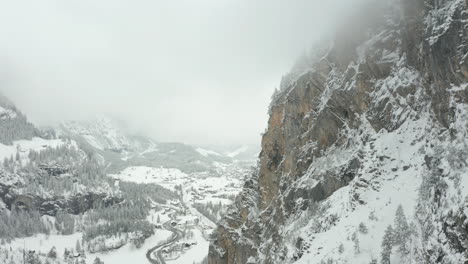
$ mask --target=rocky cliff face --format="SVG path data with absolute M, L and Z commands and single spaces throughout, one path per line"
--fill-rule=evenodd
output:
M 263 136 L 258 170 L 246 183 L 244 189 L 214 234 L 217 239 L 210 245 L 209 264 L 254 263 L 319 263 L 327 261 L 331 263 L 368 263 L 381 257 L 381 243 L 385 227 L 393 223 L 396 207 L 402 204 L 412 228 L 411 243 L 405 252 L 393 250 L 392 259 L 395 263 L 462 263 L 467 260 L 468 236 L 468 169 L 468 68 L 467 1 L 455 0 L 408 0 L 374 4 L 365 10 L 367 20 L 359 19 L 338 31 L 332 47 L 309 68 L 288 77 L 288 81 L 275 96 L 271 106 L 267 132 Z M 366 233 L 360 227 L 365 226 Z
M 122 198 L 105 191 L 100 192 L 93 190 L 66 195 L 52 195 L 44 192 L 43 195 L 36 193 L 30 193 L 26 191 L 27 184 L 23 177 L 17 174 L 0 169 L 0 210 L 7 209 L 11 211 L 17 209 L 38 211 L 42 215 L 56 216 L 58 211 L 64 211 L 76 215 L 81 214 L 93 208 L 98 204 L 107 207 L 123 202 Z

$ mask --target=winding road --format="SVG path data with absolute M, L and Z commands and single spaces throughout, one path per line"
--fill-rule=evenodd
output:
M 168 216 L 172 219 L 163 224 L 163 227 L 167 230 L 172 232 L 173 234 L 172 235 L 167 241 L 152 248 L 147 251 L 146 256 L 150 263 L 155 264 L 164 264 L 166 263 L 162 255 L 162 249 L 167 246 L 172 244 L 180 240 L 183 236 L 182 231 L 181 231 L 177 229 L 172 226 L 172 221 L 176 220 L 176 211 Z

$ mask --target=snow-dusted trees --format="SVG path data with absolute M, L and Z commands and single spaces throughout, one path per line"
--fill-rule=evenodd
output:
M 6 117 L 5 119 L 0 120 L 1 123 L 0 128 L 0 142 L 7 145 L 11 145 L 14 141 L 22 139 L 30 139 L 41 134 L 39 132 L 31 123 L 27 122 L 26 117 L 20 113 L 16 113 L 10 112 L 10 116 L 16 116 L 13 118 Z
M 152 202 L 156 202 L 161 204 L 165 204 L 167 200 L 171 200 L 178 199 L 178 195 L 172 191 L 165 188 L 159 185 L 155 184 L 140 184 L 128 182 L 120 182 L 119 186 L 121 191 L 123 192 L 124 199 L 132 201 L 136 203 L 147 203 L 151 200 Z
M 220 216 L 220 214 L 224 208 L 222 204 L 221 203 L 213 204 L 211 201 L 206 204 L 199 203 L 195 203 L 193 206 L 202 214 L 214 223 L 215 223 L 219 220 Z
M 99 187 L 106 188 L 108 179 L 105 175 L 104 168 L 97 155 L 84 151 L 81 147 L 77 148 L 75 144 L 66 143 L 56 148 L 47 148 L 39 152 L 31 150 L 28 155 L 27 162 L 19 162 L 12 159 L 5 159 L 3 163 L 5 170 L 21 174 L 26 183 L 25 192 L 32 195 L 43 195 L 44 191 L 48 192 L 53 195 L 61 196 L 67 193 L 76 193 L 77 186 L 88 188 L 90 191 Z
M 381 256 L 381 264 L 390 264 L 390 257 L 391 255 L 394 242 L 394 231 L 391 225 L 389 225 L 385 231 L 382 242 L 381 247 L 382 247 Z
M 50 251 L 48 252 L 47 257 L 52 259 L 56 259 L 57 257 L 57 251 L 55 247 L 56 246 L 52 247 Z
M 81 254 L 82 252 L 82 250 L 81 245 L 79 240 L 77 240 L 76 243 L 75 248 L 76 252 Z
M 104 262 L 98 257 L 96 257 L 93 262 L 93 264 L 104 264 Z
M 67 212 L 63 211 L 58 211 L 56 215 L 56 220 L 55 225 L 58 231 L 59 231 L 64 235 L 69 235 L 74 233 L 75 227 L 75 218 Z
M 13 141 L 23 139 L 30 139 L 40 134 L 38 130 L 30 123 L 27 120 L 26 116 L 20 112 L 17 108 L 9 99 L 4 96 L 0 94 L 0 143 L 8 145 L 12 144 Z
M 85 228 L 83 239 L 88 242 L 101 237 L 118 237 L 131 233 L 138 233 L 142 239 L 154 233 L 153 225 L 147 219 L 150 209 L 154 207 L 154 202 L 165 204 L 167 200 L 173 200 L 179 198 L 175 193 L 156 184 L 140 184 L 121 182 L 119 186 L 124 203 L 110 207 L 106 207 L 98 205 L 91 211 L 86 216 L 83 223 Z M 123 236 L 121 239 L 125 241 L 129 238 Z
M 409 245 L 413 232 L 410 227 L 408 223 L 402 206 L 400 204 L 397 208 L 395 215 L 394 223 L 395 229 L 390 224 L 385 231 L 382 241 L 381 248 L 382 246 L 381 257 L 381 264 L 390 264 L 390 257 L 394 246 L 398 246 L 398 252 L 403 256 L 407 255 L 410 250 Z
M 26 256 L 26 263 L 29 264 L 42 264 L 42 262 L 39 258 L 38 254 L 37 254 L 33 251 L 29 251 L 27 255 Z
M 359 225 L 358 229 L 360 233 L 365 234 L 367 234 L 368 233 L 368 229 L 366 225 L 365 226 L 364 222 L 361 222 Z
M 136 200 L 127 200 L 127 204 L 120 205 L 106 208 L 97 208 L 89 212 L 85 219 L 84 224 L 85 228 L 83 238 L 88 244 L 88 248 L 92 248 L 93 251 L 107 250 L 105 243 L 105 238 L 117 238 L 123 244 L 129 242 L 129 238 L 128 234 L 132 234 L 132 238 L 135 245 L 137 246 L 142 244 L 146 238 L 154 234 L 154 227 L 147 219 L 151 205 L 142 199 L 135 203 Z
M 343 243 L 340 243 L 338 250 L 338 251 L 341 255 L 344 251 L 344 247 Z
M 63 257 L 65 260 L 69 258 L 70 257 L 72 253 L 66 248 L 64 250 Z
M 39 212 L 35 211 L 18 211 L 14 210 L 10 213 L 4 211 L 0 212 L 0 238 L 8 238 L 23 237 L 30 236 L 37 233 L 48 233 L 49 230 L 42 220 Z
M 411 231 L 405 215 L 404 213 L 403 206 L 399 205 L 396 212 L 394 227 L 395 225 L 394 234 L 394 243 L 397 247 L 398 245 L 398 250 L 403 254 L 407 254 L 409 250 L 409 249 L 407 245 L 409 241 L 411 235 Z
M 360 244 L 359 239 L 356 232 L 355 231 L 352 235 L 351 241 L 352 239 L 354 246 L 354 250 L 355 254 L 359 254 L 360 252 Z

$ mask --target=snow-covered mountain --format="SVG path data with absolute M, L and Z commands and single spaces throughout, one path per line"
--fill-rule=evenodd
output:
M 468 22 L 468 2 L 460 0 L 415 1 L 368 1 L 359 14 L 337 33 L 332 46 L 306 67 L 296 67 L 287 77 L 272 101 L 268 129 L 263 138 L 258 170 L 245 183 L 244 188 L 214 234 L 215 240 L 211 243 L 208 264 L 265 263 L 468 263 Z
M 157 142 L 150 138 L 142 136 L 134 136 L 120 128 L 118 124 L 110 118 L 104 117 L 99 117 L 94 120 L 88 121 L 72 121 L 62 123 L 57 129 L 61 134 L 88 145 L 95 151 L 101 155 L 108 164 L 111 172 L 117 172 L 131 166 L 142 166 L 159 167 L 180 169 L 185 172 L 190 172 L 215 171 L 216 163 L 230 164 L 236 160 L 236 155 L 233 156 L 227 155 L 223 152 L 218 152 L 210 148 L 200 147 L 174 142 Z M 250 161 L 255 160 L 251 156 Z
M 80 121 L 82 122 L 74 121 L 64 122 L 58 127 L 64 134 L 82 137 L 90 145 L 99 150 L 113 151 L 118 153 L 135 151 L 139 151 L 155 144 L 149 139 L 142 142 L 142 138 L 130 137 L 119 128 L 116 122 L 113 122 L 112 119 L 105 117 L 99 117 L 94 120 L 88 121 Z
M 26 139 L 31 139 L 40 135 L 40 132 L 32 124 L 27 121 L 27 119 L 8 98 L 0 94 L 0 142 L 7 145 L 11 145 L 15 140 Z
M 105 204 L 111 204 L 120 200 L 105 178 L 104 169 L 97 155 L 70 138 L 57 138 L 53 132 L 43 132 L 30 123 L 17 107 L 10 101 L 2 95 L 0 102 L 2 114 L 0 121 L 0 159 L 2 163 L 0 170 L 0 215 L 5 217 L 5 212 L 14 212 L 18 207 L 37 212 L 41 215 L 55 216 L 60 210 L 76 214 L 83 213 L 92 207 L 93 203 L 106 200 Z M 4 217 L 0 222 L 0 226 L 5 223 Z M 4 236 L 7 231 L 3 230 L 0 235 Z M 23 230 L 28 233 L 32 230 Z
M 242 162 L 243 161 L 252 161 L 257 159 L 260 151 L 260 146 L 252 144 L 221 144 L 217 145 L 204 145 L 197 148 L 198 151 L 203 155 L 207 155 L 224 156 L 230 158 L 234 161 Z
M 27 121 L 26 117 L 4 97 L 1 106 L 0 131 L 6 131 L 0 134 L 0 146 L 0 213 L 0 263 L 51 263 L 55 264 L 74 263 L 104 263 L 124 264 L 136 259 L 140 262 L 155 262 L 154 258 L 179 259 L 178 263 L 201 262 L 207 256 L 209 240 L 207 234 L 212 231 L 227 205 L 231 204 L 241 188 L 242 180 L 248 172 L 253 161 L 238 161 L 208 148 L 197 147 L 179 143 L 160 143 L 147 138 L 128 135 L 111 119 L 103 118 L 85 122 L 66 122 L 59 127 L 41 131 Z M 180 223 L 176 228 L 171 223 Z M 57 249 L 64 255 L 57 254 Z M 157 246 L 164 243 L 165 247 Z

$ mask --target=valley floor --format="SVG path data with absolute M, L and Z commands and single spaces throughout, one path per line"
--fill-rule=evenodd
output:
M 207 204 L 218 205 L 220 209 L 231 203 L 234 196 L 240 190 L 242 181 L 241 177 L 231 177 L 232 168 L 220 168 L 226 173 L 221 173 L 222 176 L 192 175 L 173 169 L 142 167 L 130 167 L 116 175 L 108 175 L 115 179 L 117 185 L 123 181 L 147 184 L 155 183 L 179 193 L 181 200 L 171 200 L 164 204 L 153 203 L 158 210 L 151 210 L 147 220 L 155 226 L 155 233 L 144 241 L 143 245 L 139 249 L 132 243 L 128 243 L 116 249 L 98 253 L 85 252 L 85 263 L 93 263 L 94 259 L 98 258 L 107 264 L 150 263 L 166 263 L 171 264 L 202 263 L 207 259 L 209 243 L 209 235 L 215 227 L 216 218 L 220 216 L 220 212 L 209 211 L 202 213 L 195 207 L 207 208 Z M 54 246 L 57 253 L 56 264 L 60 263 L 65 251 L 75 249 L 78 243 L 82 243 L 84 233 L 78 232 L 71 235 L 37 235 L 23 239 L 16 239 L 0 247 L 0 261 L 10 259 L 12 254 L 16 263 L 22 263 L 23 252 L 33 251 L 45 257 Z

